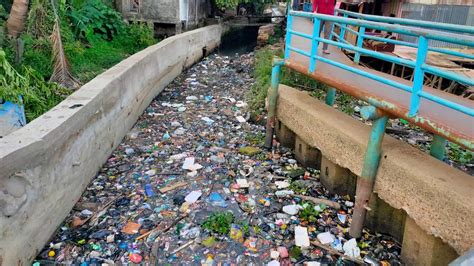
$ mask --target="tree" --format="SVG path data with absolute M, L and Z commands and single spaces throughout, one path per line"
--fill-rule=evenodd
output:
M 15 38 L 19 36 L 19 35 L 23 30 L 25 26 L 27 15 L 29 3 L 29 0 L 14 0 L 10 13 L 9 17 L 7 21 L 7 25 L 8 35 L 9 35 Z
M 253 5 L 253 7 L 258 14 L 258 11 L 262 12 L 266 4 L 270 4 L 278 1 L 274 0 L 211 0 L 212 5 L 220 9 L 233 9 L 237 8 L 240 4 Z

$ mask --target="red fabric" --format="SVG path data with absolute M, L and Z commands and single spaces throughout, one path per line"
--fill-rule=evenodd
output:
M 316 12 L 322 14 L 330 15 L 334 15 L 334 0 L 313 0 L 313 12 Z

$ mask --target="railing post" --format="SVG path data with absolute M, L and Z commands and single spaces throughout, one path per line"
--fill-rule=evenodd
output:
M 345 34 L 345 27 L 347 27 L 347 25 L 343 23 L 339 24 L 341 25 L 340 28 L 339 39 L 340 41 L 344 40 Z M 342 15 L 345 17 L 343 18 L 347 18 L 349 16 L 346 14 Z M 342 48 L 341 49 L 342 51 Z
M 316 67 L 316 59 L 314 56 L 318 55 L 317 54 L 319 42 L 317 39 L 318 37 L 319 39 L 320 21 L 320 20 L 316 18 L 314 18 L 314 22 L 313 29 L 312 38 L 311 55 L 309 68 L 309 72 L 312 73 L 315 71 Z
M 439 160 L 443 161 L 445 157 L 446 143 L 447 143 L 446 139 L 442 137 L 437 135 L 433 135 L 433 138 L 430 149 L 430 155 L 434 157 Z
M 286 35 L 285 44 L 285 48 L 284 59 L 286 60 L 288 59 L 290 54 L 290 50 L 289 48 L 291 44 L 291 32 L 293 21 L 293 16 L 289 14 L 288 13 L 287 22 Z
M 333 36 L 336 34 L 334 34 L 335 22 L 331 24 L 331 30 L 329 38 L 331 40 L 333 40 Z
M 278 95 L 278 89 L 280 78 L 281 67 L 284 61 L 278 58 L 274 58 L 273 63 L 271 81 L 271 87 L 268 94 L 268 112 L 266 125 L 266 129 L 265 148 L 271 148 L 272 146 L 275 120 L 276 110 L 276 106 Z
M 353 237 L 357 238 L 361 236 L 362 230 L 367 209 L 366 210 L 368 202 L 372 193 L 379 164 L 381 155 L 381 147 L 388 117 L 384 113 L 372 106 L 368 106 L 361 108 L 361 114 L 364 119 L 374 119 L 370 137 L 365 154 L 363 167 L 361 175 L 357 180 L 356 196 L 354 212 L 350 229 L 349 234 Z
M 362 48 L 363 44 L 363 37 L 365 33 L 365 27 L 361 26 L 359 29 L 358 33 L 359 33 L 357 40 L 357 47 Z M 355 52 L 354 61 L 357 64 L 359 64 L 360 58 L 360 52 Z
M 336 89 L 331 87 L 330 86 L 327 90 L 327 92 L 325 102 L 327 105 L 332 106 L 334 105 L 336 93 Z
M 420 98 L 419 93 L 422 90 L 424 78 L 424 71 L 422 67 L 426 59 L 428 51 L 428 40 L 425 36 L 420 36 L 418 46 L 417 57 L 414 70 L 414 77 L 411 97 L 410 108 L 408 116 L 412 117 L 416 115 L 419 109 L 420 102 Z
M 334 34 L 335 22 L 331 23 L 331 30 L 329 38 L 331 40 L 334 38 L 332 37 L 336 34 Z M 336 9 L 335 8 L 334 15 L 335 16 L 337 17 L 338 15 L 338 13 Z

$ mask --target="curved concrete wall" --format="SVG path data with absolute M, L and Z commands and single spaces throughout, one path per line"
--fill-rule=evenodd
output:
M 0 265 L 22 265 L 30 262 L 70 211 L 84 189 L 154 97 L 185 68 L 199 60 L 205 51 L 211 51 L 219 45 L 222 29 L 220 25 L 213 25 L 171 37 L 130 57 L 89 82 L 54 108 L 21 129 L 0 140 Z

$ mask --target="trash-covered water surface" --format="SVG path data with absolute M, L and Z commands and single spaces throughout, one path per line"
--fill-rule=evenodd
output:
M 320 183 L 318 170 L 299 167 L 290 150 L 280 147 L 270 152 L 263 148 L 265 126 L 250 123 L 244 95 L 253 84 L 252 72 L 253 53 L 229 57 L 212 55 L 186 71 L 168 86 L 150 105 L 89 185 L 73 209 L 35 261 L 36 266 L 55 263 L 89 265 L 122 263 L 126 264 L 237 265 L 349 265 L 354 264 L 399 265 L 400 244 L 387 236 L 365 230 L 362 239 L 352 239 L 348 233 L 354 201 L 348 196 L 329 195 Z

